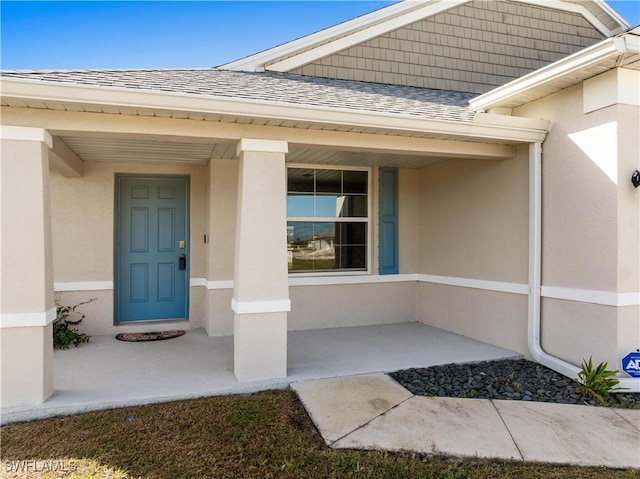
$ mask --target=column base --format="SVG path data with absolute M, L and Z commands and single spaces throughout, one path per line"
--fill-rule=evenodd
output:
M 0 328 L 1 357 L 1 403 L 3 408 L 21 405 L 33 405 L 42 403 L 52 395 L 53 391 L 53 327 L 51 323 L 46 326 Z
M 234 314 L 234 374 L 239 382 L 245 382 L 281 378 L 286 377 L 287 373 L 287 312 L 276 312 L 274 313 Z

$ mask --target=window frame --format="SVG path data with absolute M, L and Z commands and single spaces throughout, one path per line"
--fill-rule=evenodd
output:
M 288 199 L 289 194 L 288 175 L 288 170 L 291 168 L 321 170 L 352 171 L 363 171 L 367 172 L 367 217 L 310 217 L 288 216 L 288 212 L 285 211 L 287 225 L 290 221 L 309 222 L 360 222 L 367 224 L 365 237 L 366 243 L 365 247 L 366 269 L 362 270 L 309 271 L 287 271 L 290 278 L 304 277 L 337 276 L 357 276 L 370 275 L 372 271 L 372 253 L 373 229 L 374 225 L 373 216 L 374 197 L 373 180 L 373 168 L 369 167 L 334 165 L 320 165 L 300 163 L 286 164 L 287 174 L 287 180 L 285 186 L 285 193 Z

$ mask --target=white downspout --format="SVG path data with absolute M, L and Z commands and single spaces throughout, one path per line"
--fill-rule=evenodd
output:
M 542 203 L 541 199 L 542 189 L 541 163 L 542 159 L 542 143 L 532 143 L 529 147 L 529 284 L 528 307 L 528 344 L 531 355 L 537 362 L 570 378 L 576 378 L 580 368 L 572 364 L 546 353 L 542 348 L 540 335 L 541 325 L 541 250 L 542 240 L 541 233 Z M 629 392 L 640 392 L 640 379 L 634 378 L 618 378 L 619 382 L 618 387 L 625 389 Z

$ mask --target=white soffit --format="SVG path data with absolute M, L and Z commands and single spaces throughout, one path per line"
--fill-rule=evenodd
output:
M 189 143 L 183 142 L 164 142 L 152 140 L 105 138 L 96 138 L 72 136 L 63 136 L 62 140 L 80 157 L 85 161 L 112 162 L 174 163 L 200 165 L 205 165 L 213 155 L 216 145 L 212 144 Z

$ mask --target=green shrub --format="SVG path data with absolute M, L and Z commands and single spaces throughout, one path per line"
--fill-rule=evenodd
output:
M 90 336 L 80 332 L 74 326 L 78 325 L 85 317 L 86 315 L 75 310 L 80 306 L 94 301 L 98 298 L 91 299 L 72 306 L 63 306 L 56 299 L 56 318 L 53 322 L 53 343 L 54 349 L 68 349 L 71 344 L 77 347 L 81 343 L 85 343 L 90 340 Z
M 606 405 L 611 392 L 623 389 L 615 387 L 620 383 L 615 377 L 619 370 L 613 371 L 607 369 L 607 362 L 600 363 L 594 370 L 591 356 L 588 361 L 583 360 L 581 369 L 578 374 L 577 378 L 573 379 L 579 384 L 579 391 L 585 396 L 593 398 L 602 404 Z

